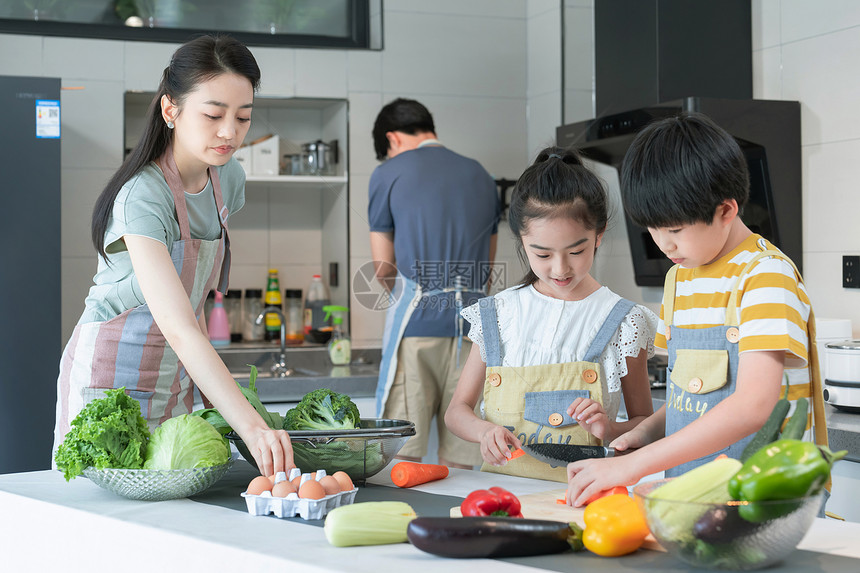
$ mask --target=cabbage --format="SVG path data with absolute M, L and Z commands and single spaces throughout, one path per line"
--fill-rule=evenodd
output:
M 209 423 L 201 417 L 184 414 L 167 420 L 154 430 L 147 446 L 144 468 L 156 470 L 189 469 L 220 465 L 228 462 L 231 454 L 227 440 Z

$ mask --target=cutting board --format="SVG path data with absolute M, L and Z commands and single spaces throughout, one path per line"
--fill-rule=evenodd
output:
M 566 504 L 558 503 L 557 500 L 565 498 L 565 489 L 555 490 L 518 496 L 521 504 L 521 511 L 524 518 L 571 522 L 575 522 L 584 528 L 584 507 L 575 508 Z M 644 543 L 642 548 L 661 551 L 665 551 L 653 537 L 650 533 Z M 453 507 L 450 511 L 451 517 L 461 517 L 462 515 L 459 507 Z

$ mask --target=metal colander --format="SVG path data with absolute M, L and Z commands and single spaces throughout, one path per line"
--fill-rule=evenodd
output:
M 123 497 L 136 500 L 151 501 L 159 501 L 182 498 L 197 494 L 209 488 L 225 475 L 233 463 L 233 458 L 227 463 L 215 466 L 201 468 L 169 470 L 123 469 L 110 468 L 100 469 L 89 467 L 83 470 L 83 475 L 101 487 Z
M 326 431 L 288 431 L 293 445 L 295 465 L 307 473 L 321 469 L 330 475 L 337 471 L 345 471 L 353 481 L 360 481 L 374 475 L 388 465 L 410 437 L 416 434 L 414 423 L 404 420 L 391 419 L 361 418 L 361 428 L 334 432 Z M 231 432 L 226 435 L 245 459 L 256 468 L 256 463 L 244 443 L 239 436 Z

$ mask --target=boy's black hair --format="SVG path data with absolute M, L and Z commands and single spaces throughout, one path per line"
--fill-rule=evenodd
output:
M 684 112 L 675 117 L 659 120 L 647 126 L 635 137 L 624 158 L 620 178 L 621 193 L 625 210 L 635 223 L 646 228 L 669 227 L 682 224 L 712 223 L 717 208 L 723 201 L 735 199 L 741 212 L 748 199 L 749 193 L 749 174 L 746 160 L 738 144 L 732 136 L 702 113 Z
M 420 133 L 436 133 L 433 118 L 428 109 L 418 101 L 402 98 L 398 98 L 385 105 L 379 113 L 375 121 L 372 132 L 374 147 L 378 160 L 382 161 L 388 156 L 389 144 L 386 133 L 393 131 L 398 131 L 413 135 Z
M 522 287 L 533 284 L 539 279 L 530 268 L 522 242 L 522 235 L 528 233 L 528 226 L 532 221 L 540 219 L 567 218 L 575 220 L 589 230 L 594 230 L 599 235 L 605 231 L 610 217 L 608 198 L 603 184 L 596 174 L 584 165 L 580 154 L 574 149 L 564 149 L 550 146 L 540 152 L 531 166 L 526 169 L 516 182 L 512 193 L 508 216 L 509 225 L 517 241 L 517 248 L 520 259 L 529 270 L 521 282 Z

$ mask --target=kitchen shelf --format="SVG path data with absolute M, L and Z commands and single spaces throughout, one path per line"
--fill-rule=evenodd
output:
M 339 185 L 346 184 L 348 180 L 345 175 L 337 176 L 300 176 L 288 175 L 272 176 L 248 175 L 246 178 L 246 183 L 274 183 L 288 185 L 294 185 L 316 187 L 323 185 Z

